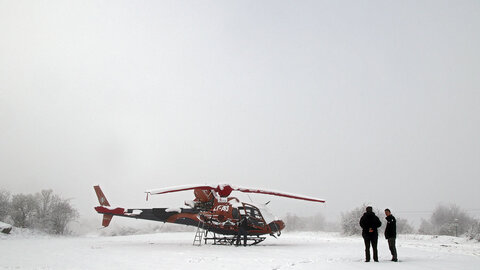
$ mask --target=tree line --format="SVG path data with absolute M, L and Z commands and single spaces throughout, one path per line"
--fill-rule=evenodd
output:
M 429 219 L 423 219 L 417 231 L 415 231 L 413 227 L 409 225 L 406 219 L 397 218 L 397 232 L 401 234 L 404 233 L 417 233 L 431 235 L 438 235 L 463 236 L 480 241 L 480 221 L 475 219 L 469 215 L 463 210 L 455 204 L 445 205 L 440 204 L 433 211 Z M 342 214 L 341 219 L 341 230 L 344 235 L 361 235 L 361 229 L 359 225 L 359 220 L 365 211 L 366 205 L 363 205 L 352 210 Z M 377 210 L 377 216 L 383 216 L 383 213 Z
M 396 216 L 397 226 L 397 233 L 402 234 L 410 234 L 415 233 L 431 235 L 439 235 L 462 236 L 480 241 L 480 221 L 468 215 L 466 211 L 454 204 L 446 205 L 439 204 L 433 211 L 431 215 L 428 219 L 422 219 L 420 226 L 416 229 L 410 225 L 407 219 Z M 326 222 L 325 218 L 319 213 L 313 216 L 307 217 L 300 217 L 294 214 L 288 214 L 283 219 L 285 222 L 287 231 L 339 231 L 345 235 L 361 235 L 361 228 L 359 225 L 359 220 L 365 212 L 367 205 L 364 204 L 342 214 L 339 223 L 332 223 Z M 380 217 L 384 217 L 383 208 L 381 211 L 376 209 L 375 214 Z M 382 221 L 383 225 L 380 229 L 382 231 L 386 223 Z
M 77 219 L 79 215 L 77 210 L 71 204 L 69 199 L 65 199 L 58 195 L 53 193 L 51 189 L 32 194 L 17 194 L 11 195 L 9 191 L 0 190 L 0 221 L 10 224 L 16 227 L 34 229 L 42 231 L 51 234 L 69 234 L 68 224 Z

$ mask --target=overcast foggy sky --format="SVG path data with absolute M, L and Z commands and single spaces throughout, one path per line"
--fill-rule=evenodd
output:
M 193 183 L 226 183 L 250 187 L 262 187 L 325 198 L 326 205 L 255 195 L 253 200 L 268 201 L 276 214 L 321 212 L 331 217 L 367 202 L 381 209 L 388 207 L 395 213 L 434 209 L 438 202 L 455 203 L 467 210 L 480 209 L 480 33 L 480 1 L 470 1 L 191 1 L 0 1 L 0 188 L 15 193 L 31 193 L 50 188 L 71 200 L 84 216 L 94 215 L 93 206 L 98 204 L 91 185 L 100 184 L 112 204 L 127 207 L 182 206 L 183 200 L 194 198 L 190 192 L 145 200 L 144 190 Z

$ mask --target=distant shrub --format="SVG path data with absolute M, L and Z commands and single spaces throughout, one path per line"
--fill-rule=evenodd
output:
M 6 219 L 9 215 L 10 205 L 10 194 L 9 192 L 4 190 L 0 190 L 0 221 L 5 221 Z
M 356 208 L 348 212 L 344 213 L 341 214 L 341 226 L 342 234 L 347 235 L 361 235 L 362 231 L 362 229 L 359 224 L 359 222 L 364 213 L 365 213 L 367 205 L 363 203 L 363 205 Z M 377 209 L 376 211 L 374 211 L 376 215 L 380 218 L 380 213 Z M 384 223 L 382 220 L 382 224 Z
M 31 228 L 34 224 L 34 219 L 36 214 L 37 206 L 37 202 L 34 195 L 28 194 L 29 195 L 21 194 L 13 195 L 10 206 L 11 206 L 10 213 L 16 227 L 25 228 Z
M 425 234 L 430 235 L 435 234 L 435 229 L 431 222 L 428 221 L 424 219 L 422 219 L 421 223 L 418 230 L 418 233 L 423 234 Z
M 474 239 L 478 241 L 480 241 L 480 221 L 476 220 L 478 221 L 473 222 L 471 226 L 468 230 L 466 234 L 466 236 L 470 239 Z
M 458 236 L 466 233 L 474 224 L 475 220 L 471 217 L 464 211 L 455 204 L 451 204 L 449 205 L 438 205 L 433 212 L 431 216 L 429 221 L 423 219 L 419 229 L 419 233 L 424 234 L 432 234 Z
M 359 225 L 359 221 L 364 212 L 364 210 L 366 206 L 362 205 L 361 207 L 358 207 L 350 211 L 341 214 L 341 224 L 342 234 L 347 235 L 360 235 L 362 230 L 361 229 Z
M 15 227 L 36 229 L 53 234 L 66 234 L 70 233 L 67 228 L 67 225 L 78 217 L 78 212 L 70 203 L 68 199 L 62 199 L 59 195 L 53 194 L 53 190 L 43 190 L 39 193 L 33 194 L 16 194 L 10 197 L 10 193 L 3 191 L 0 192 L 0 219 L 4 220 L 9 218 Z
M 285 225 L 285 230 L 288 231 L 300 231 L 304 229 L 305 225 L 301 218 L 294 214 L 287 213 L 287 215 L 284 219 Z
M 344 235 L 361 235 L 362 231 L 361 226 L 360 228 L 359 222 L 366 210 L 367 205 L 365 204 L 341 215 L 341 230 Z M 396 218 L 397 224 L 396 223 L 397 229 L 397 233 L 401 234 L 405 234 L 414 233 L 414 228 L 410 225 L 409 225 L 407 220 L 403 218 Z M 379 228 L 380 234 L 386 226 L 386 222 L 384 219 L 385 215 L 380 210 L 376 210 L 375 213 L 379 218 L 383 225 Z
M 410 225 L 409 225 L 407 220 L 402 218 L 397 218 L 396 221 L 397 229 L 397 233 L 400 234 L 410 234 L 415 232 L 414 228 Z
M 284 220 L 286 226 L 284 230 L 293 231 L 321 231 L 325 229 L 326 225 L 325 217 L 320 213 L 318 213 L 312 216 L 306 217 L 300 217 L 294 214 L 288 213 Z

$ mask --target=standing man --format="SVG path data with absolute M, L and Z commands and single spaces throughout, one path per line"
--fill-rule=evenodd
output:
M 390 260 L 396 262 L 398 261 L 397 257 L 397 253 L 395 245 L 396 237 L 396 221 L 395 217 L 391 214 L 391 212 L 388 208 L 384 210 L 386 211 L 385 212 L 387 223 L 385 231 L 385 238 L 387 239 L 389 247 L 390 250 L 392 255 L 392 260 Z
M 373 211 L 371 206 L 366 207 L 366 211 L 361 218 L 359 223 L 362 228 L 362 236 L 364 240 L 365 246 L 365 262 L 370 262 L 370 245 L 372 246 L 373 252 L 373 258 L 375 262 L 378 262 L 378 252 L 377 248 L 378 238 L 378 229 L 381 225 L 380 221 Z
M 246 246 L 247 244 L 247 240 L 248 222 L 248 218 L 247 216 L 243 216 L 241 220 L 239 221 L 238 226 L 238 231 L 237 235 L 236 244 L 238 247 L 241 243 L 241 236 L 243 236 L 244 244 L 242 245 Z

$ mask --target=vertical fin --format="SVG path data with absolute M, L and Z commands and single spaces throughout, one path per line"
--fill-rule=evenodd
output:
M 104 194 L 101 189 L 100 186 L 96 185 L 98 186 L 94 186 L 95 191 L 99 201 L 100 205 L 105 206 L 110 206 L 110 205 Z

